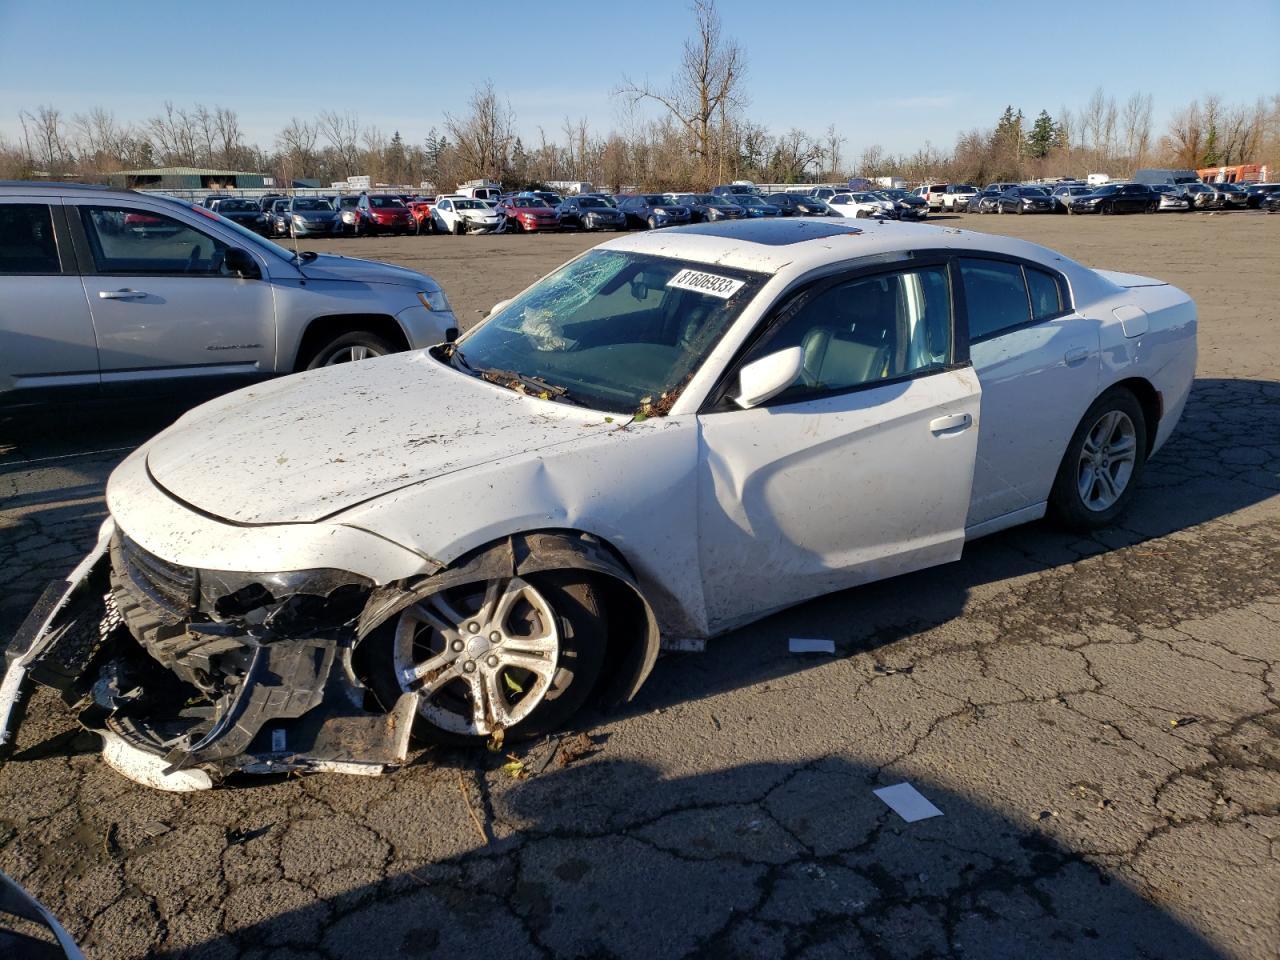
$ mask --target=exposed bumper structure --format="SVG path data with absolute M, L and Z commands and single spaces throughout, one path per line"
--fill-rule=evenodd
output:
M 6 670 L 0 686 L 0 760 L 10 755 L 33 682 L 55 688 L 76 712 L 82 725 L 104 737 L 104 759 L 127 777 L 150 786 L 176 791 L 208 788 L 230 774 L 314 771 L 378 774 L 406 760 L 414 713 L 414 697 L 403 694 L 390 704 L 371 703 L 373 695 L 358 678 L 351 658 L 358 640 L 354 627 L 368 593 L 324 570 L 285 587 L 279 599 L 254 578 L 209 584 L 185 583 L 172 567 L 134 547 L 108 523 L 95 549 L 67 579 L 51 584 L 6 651 Z M 193 609 L 180 610 L 184 589 Z

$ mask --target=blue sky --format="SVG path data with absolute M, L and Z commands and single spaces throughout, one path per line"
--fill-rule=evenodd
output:
M 515 111 L 519 133 L 536 143 L 539 125 L 555 140 L 565 117 L 587 118 L 598 133 L 618 124 L 623 114 L 610 92 L 624 74 L 663 82 L 670 76 L 692 23 L 687 0 L 647 0 L 643 3 L 559 2 L 382 2 L 365 7 L 351 2 L 106 2 L 46 3 L 0 0 L 0 136 L 15 137 L 18 110 L 50 102 L 68 115 L 101 103 L 123 120 L 141 120 L 159 111 L 163 101 L 235 108 L 250 139 L 265 146 L 292 115 L 309 119 L 324 109 L 352 110 L 366 123 L 418 140 L 448 112 L 461 113 L 474 85 L 490 78 Z M 1193 98 L 1216 92 L 1232 103 L 1280 92 L 1279 1 L 1247 4 L 1228 27 L 1225 15 L 1206 18 L 1203 3 L 1105 3 L 919 2 L 908 6 L 816 0 L 799 4 L 720 0 L 727 35 L 739 41 L 748 56 L 749 116 L 778 133 L 796 126 L 818 136 L 833 122 L 846 140 L 846 156 L 876 142 L 891 152 L 913 149 L 927 140 L 949 149 L 958 131 L 992 124 L 1009 101 L 1029 114 L 1082 105 L 1100 84 L 1120 102 L 1136 90 L 1153 94 L 1157 132 L 1172 112 Z M 308 66 L 290 66 L 295 55 Z

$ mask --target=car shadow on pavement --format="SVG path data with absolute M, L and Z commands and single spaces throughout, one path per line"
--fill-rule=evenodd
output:
M 356 829 L 343 844 L 304 842 L 316 825 L 285 821 L 241 844 L 235 858 L 240 874 L 289 878 L 232 887 L 220 934 L 211 941 L 184 946 L 181 925 L 173 925 L 163 960 L 205 960 L 235 956 L 520 958 L 534 956 L 621 958 L 839 957 L 1098 958 L 1206 960 L 1224 955 L 1189 926 L 1143 898 L 1122 880 L 1057 844 L 1032 816 L 1024 824 L 933 782 L 914 784 L 943 814 L 907 824 L 871 792 L 891 783 L 854 760 L 830 758 L 801 765 L 763 763 L 680 777 L 631 761 L 587 760 L 496 789 L 483 809 L 485 843 L 470 835 L 448 856 L 400 858 L 396 842 L 449 821 L 469 827 L 447 769 L 438 771 L 443 809 L 420 808 L 418 822 L 399 821 L 394 834 Z M 344 835 L 342 814 L 326 835 Z M 350 882 L 373 869 L 377 880 Z
M 709 642 L 705 653 L 664 655 L 635 700 L 618 708 L 613 717 L 635 715 L 801 672 L 827 658 L 789 654 L 789 638 L 830 639 L 839 657 L 874 651 L 959 618 L 987 585 L 1028 577 L 1118 551 L 1132 550 L 1149 541 L 1183 531 L 1280 495 L 1280 382 L 1216 379 L 1197 379 L 1177 431 L 1148 466 L 1130 509 L 1117 525 L 1088 536 L 1064 530 L 1049 518 L 968 543 L 960 561 L 813 599 Z M 1104 576 L 1097 586 L 1107 589 Z

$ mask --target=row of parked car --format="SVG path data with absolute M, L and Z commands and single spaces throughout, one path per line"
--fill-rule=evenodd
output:
M 686 192 L 622 194 L 590 193 L 566 197 L 544 190 L 501 193 L 496 196 L 440 195 L 433 198 L 394 194 L 323 196 L 207 197 L 204 205 L 231 220 L 269 237 L 491 232 L 535 232 L 560 229 L 601 230 L 653 229 L 692 223 L 760 217 L 812 216 L 871 217 L 916 221 L 926 219 L 931 212 L 1113 214 L 1175 210 L 1280 209 L 1280 184 L 1170 184 L 1114 183 L 1093 186 L 1076 180 L 1047 185 L 994 182 L 980 189 L 970 184 L 925 184 L 910 192 L 904 189 L 846 190 L 825 185 L 806 192 L 765 193 L 750 183 L 721 184 L 708 193 Z
M 1280 184 L 1273 184 L 1161 183 L 1114 182 L 1101 185 L 1090 185 L 1080 181 L 1063 181 L 1053 184 L 990 183 L 981 189 L 969 184 L 928 184 L 915 189 L 914 194 L 933 209 L 952 212 L 1011 214 L 1047 213 L 1088 214 L 1155 213 L 1161 211 L 1259 209 L 1274 212 L 1280 208 Z
M 644 229 L 723 220 L 797 216 L 885 217 L 920 221 L 929 215 L 929 205 L 904 190 L 850 191 L 821 186 L 807 193 L 787 192 L 765 193 L 751 184 L 718 185 L 711 191 L 622 194 L 592 193 L 564 197 L 551 191 L 536 190 L 504 193 L 492 198 L 452 193 L 431 198 L 389 194 L 244 198 L 209 196 L 203 205 L 230 219 L 268 237 L 349 236 L 396 234 L 494 232 L 533 232 L 574 228 L 586 231 Z

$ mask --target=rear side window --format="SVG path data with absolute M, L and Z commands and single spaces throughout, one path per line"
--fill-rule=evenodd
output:
M 958 261 L 968 317 L 970 341 L 977 341 L 997 334 L 1004 330 L 1030 322 L 1029 300 L 1021 266 L 1017 264 L 1003 261 L 963 258 Z
M 61 266 L 54 234 L 50 207 L 45 204 L 0 204 L 0 275 L 44 275 L 61 273 Z
M 1060 285 L 1055 277 L 1047 272 L 1027 267 L 1025 272 L 1031 303 L 1033 318 L 1038 321 L 1048 319 L 1064 312 L 1065 306 Z

